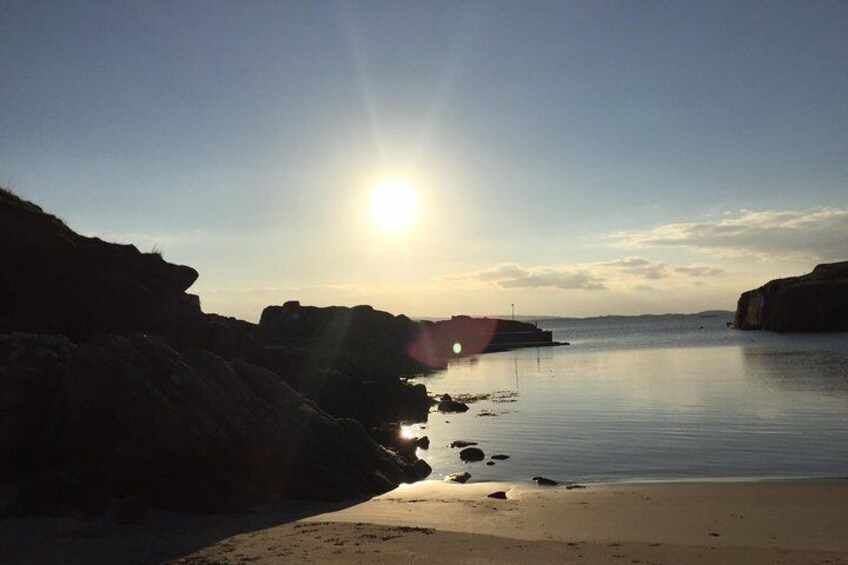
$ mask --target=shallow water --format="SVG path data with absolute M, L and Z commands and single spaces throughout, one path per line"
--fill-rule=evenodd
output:
M 571 341 L 572 346 L 519 350 L 454 361 L 446 370 L 421 379 L 432 393 L 501 393 L 504 398 L 474 402 L 467 414 L 431 414 L 427 423 L 413 426 L 416 435 L 428 435 L 431 449 L 417 451 L 434 469 L 433 479 L 455 471 L 469 470 L 474 480 L 525 481 L 538 474 L 562 481 L 584 482 L 638 480 L 848 476 L 848 334 L 790 335 L 729 330 L 722 317 L 708 319 L 571 321 L 539 325 L 554 331 L 554 339 Z M 485 462 L 463 463 L 450 445 L 451 440 L 477 441 L 487 456 L 503 452 L 511 457 L 488 467 Z

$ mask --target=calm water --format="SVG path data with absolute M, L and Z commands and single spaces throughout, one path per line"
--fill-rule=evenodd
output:
M 499 393 L 500 399 L 474 402 L 467 414 L 431 414 L 424 428 L 414 426 L 417 435 L 429 435 L 431 449 L 418 451 L 434 468 L 433 479 L 455 471 L 469 470 L 474 480 L 525 481 L 538 474 L 563 481 L 591 482 L 608 480 L 788 477 L 848 477 L 848 334 L 790 335 L 727 330 L 727 317 L 654 320 L 607 320 L 555 322 L 540 325 L 555 332 L 554 339 L 573 343 L 569 346 L 489 354 L 455 362 L 445 371 L 421 379 L 433 393 Z M 458 450 L 447 447 L 452 440 L 476 441 L 486 454 L 507 453 L 511 458 L 493 466 L 459 461 Z

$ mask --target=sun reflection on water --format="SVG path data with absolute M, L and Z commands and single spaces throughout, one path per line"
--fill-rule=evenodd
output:
M 415 434 L 414 429 L 410 426 L 406 425 L 402 425 L 401 428 L 400 434 L 403 439 L 411 439 L 415 438 Z

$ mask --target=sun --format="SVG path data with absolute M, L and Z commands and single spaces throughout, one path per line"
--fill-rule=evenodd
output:
M 381 182 L 375 189 L 372 196 L 371 209 L 373 219 L 377 226 L 388 232 L 398 231 L 410 225 L 418 214 L 419 209 L 416 191 L 408 181 L 394 179 Z

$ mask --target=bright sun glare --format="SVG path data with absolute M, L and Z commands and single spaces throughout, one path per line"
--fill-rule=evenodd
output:
M 379 184 L 374 191 L 372 198 L 372 216 L 376 224 L 385 231 L 395 231 L 405 228 L 414 220 L 418 213 L 418 199 L 415 190 L 406 180 L 388 180 Z

